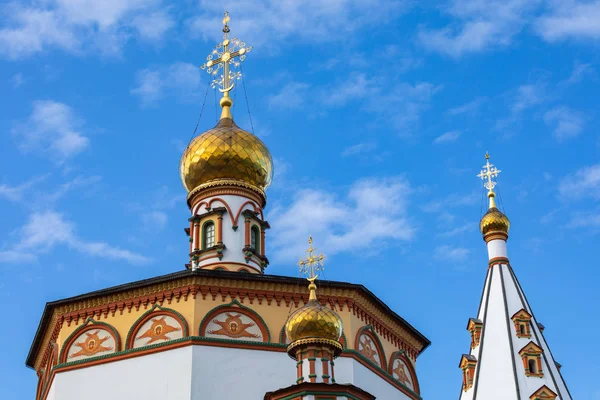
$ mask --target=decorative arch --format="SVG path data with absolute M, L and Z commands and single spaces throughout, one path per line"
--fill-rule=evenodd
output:
M 200 206 L 204 204 L 206 209 L 210 208 L 209 207 L 208 203 L 205 201 L 201 201 L 201 202 L 195 205 L 194 206 L 192 210 L 192 215 L 196 215 L 198 210 L 200 207 Z
M 114 353 L 120 351 L 121 345 L 120 337 L 118 332 L 112 325 L 89 318 L 67 338 L 62 346 L 59 358 L 60 363 L 79 360 Z M 84 341 L 78 341 L 79 338 Z M 76 351 L 78 347 L 80 350 Z
M 237 226 L 236 225 L 234 221 L 234 216 L 232 212 L 230 207 L 226 201 L 218 197 L 211 199 L 206 208 L 209 210 L 212 208 L 212 203 L 216 201 L 218 201 L 222 203 L 226 208 L 232 222 L 233 226 Z
M 262 220 L 264 220 L 264 217 L 262 209 L 253 201 L 249 200 L 242 204 L 237 212 L 233 221 L 233 224 L 236 225 L 238 224 L 240 214 L 241 214 L 245 206 L 249 204 L 253 206 L 254 212 L 256 212 L 260 213 L 261 219 Z
M 204 337 L 227 340 L 237 340 L 269 343 L 271 339 L 269 330 L 263 318 L 256 312 L 250 308 L 242 305 L 236 299 L 232 302 L 224 305 L 218 306 L 208 312 L 201 322 L 199 329 L 199 336 Z
M 357 333 L 354 346 L 356 351 L 368 360 L 379 367 L 384 370 L 386 369 L 386 359 L 382 344 L 375 331 L 372 325 L 366 325 L 360 329 Z
M 172 340 L 178 339 L 189 335 L 189 331 L 187 322 L 181 313 L 169 308 L 164 308 L 156 303 L 151 309 L 146 312 L 135 321 L 128 333 L 125 344 L 125 348 L 128 349 L 147 346 L 153 344 L 163 343 Z M 135 343 L 141 339 L 142 343 Z M 143 330 L 140 336 L 137 335 Z
M 405 351 L 401 350 L 393 353 L 390 357 L 388 372 L 395 379 L 414 392 L 420 395 L 420 390 L 415 370 L 412 362 L 406 355 Z
M 244 267 L 240 267 L 236 272 L 248 273 L 252 273 L 253 272 L 248 269 L 249 268 Z

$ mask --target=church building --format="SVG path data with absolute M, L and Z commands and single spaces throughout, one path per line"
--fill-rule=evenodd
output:
M 220 119 L 215 127 L 195 137 L 183 153 L 180 164 L 181 179 L 185 188 L 190 216 L 185 232 L 190 245 L 184 270 L 47 303 L 25 364 L 38 374 L 36 400 L 113 400 L 138 399 L 201 400 L 212 399 L 325 400 L 422 399 L 416 360 L 431 342 L 363 285 L 318 279 L 324 260 L 309 237 L 308 249 L 299 266 L 308 279 L 269 275 L 267 249 L 269 222 L 265 219 L 266 191 L 273 177 L 273 162 L 269 150 L 259 138 L 238 126 L 233 120 L 231 91 L 240 75 L 239 66 L 252 48 L 236 38 L 229 38 L 229 15 L 223 19 L 223 39 L 210 54 L 202 68 L 209 73 L 222 94 Z M 506 250 L 509 219 L 496 208 L 493 189 L 498 171 L 488 161 L 480 176 L 487 180 L 490 208 L 481 221 L 481 230 L 489 252 L 488 272 L 477 318 L 470 318 L 467 329 L 471 334 L 471 349 L 459 362 L 464 375 L 459 400 L 572 400 L 543 335 L 543 326 L 538 323 L 509 263 Z

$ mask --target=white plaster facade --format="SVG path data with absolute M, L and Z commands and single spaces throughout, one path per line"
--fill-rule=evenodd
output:
M 237 399 L 260 400 L 268 392 L 294 384 L 296 379 L 296 364 L 286 353 L 279 352 L 195 345 L 64 372 L 57 373 L 49 390 L 48 400 L 129 400 L 134 399 L 155 400 L 220 400 Z M 336 383 L 351 383 L 383 400 L 408 399 L 406 395 L 354 359 L 340 356 L 335 362 Z

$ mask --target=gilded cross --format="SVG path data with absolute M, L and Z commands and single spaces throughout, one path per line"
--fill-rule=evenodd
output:
M 326 257 L 322 254 L 315 254 L 315 250 L 313 247 L 313 242 L 312 237 L 309 237 L 308 244 L 309 242 L 309 247 L 307 251 L 306 250 L 307 258 L 305 259 L 301 259 L 298 263 L 301 273 L 308 275 L 308 281 L 314 281 L 318 277 L 317 272 L 322 271 L 324 267 L 323 266 L 323 262 Z
M 241 71 L 231 71 L 229 67 L 237 68 L 247 55 L 253 48 L 248 46 L 237 38 L 229 39 L 229 34 L 230 30 L 228 24 L 230 20 L 228 12 L 225 12 L 223 20 L 223 41 L 217 45 L 211 53 L 207 57 L 207 62 L 199 68 L 206 70 L 213 77 L 212 86 L 214 88 L 220 86 L 219 90 L 223 93 L 228 93 L 234 86 L 234 81 L 241 78 Z M 217 75 L 221 72 L 220 76 Z
M 477 176 L 484 180 L 488 181 L 484 183 L 484 187 L 490 192 L 492 192 L 497 183 L 492 179 L 497 177 L 501 170 L 497 169 L 494 165 L 489 162 L 490 155 L 486 152 L 486 164 L 481 171 Z

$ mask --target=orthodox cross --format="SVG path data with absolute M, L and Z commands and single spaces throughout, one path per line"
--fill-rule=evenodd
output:
M 313 242 L 312 237 L 309 237 L 308 244 L 309 242 L 309 247 L 307 251 L 306 250 L 307 258 L 305 259 L 301 259 L 298 263 L 301 273 L 308 275 L 308 280 L 312 282 L 318 277 L 317 272 L 324 270 L 323 263 L 325 256 L 322 254 L 315 254 L 315 250 L 313 247 Z
M 219 90 L 223 93 L 228 93 L 234 86 L 233 81 L 241 78 L 241 71 L 230 72 L 230 67 L 238 68 L 245 58 L 247 53 L 251 51 L 252 47 L 248 46 L 237 38 L 229 39 L 229 34 L 230 30 L 228 24 L 230 20 L 229 13 L 225 11 L 223 21 L 223 41 L 217 45 L 207 57 L 207 62 L 199 68 L 205 70 L 213 77 L 212 86 L 214 88 L 220 86 Z M 222 69 L 220 77 L 218 75 Z
M 484 180 L 488 181 L 484 183 L 484 187 L 490 192 L 492 192 L 497 183 L 492 179 L 497 177 L 501 170 L 497 169 L 494 165 L 489 162 L 490 155 L 486 152 L 486 164 L 481 171 L 477 176 Z

